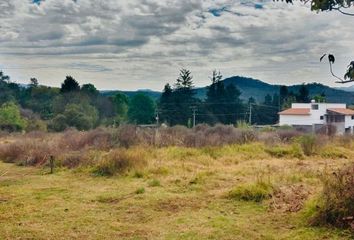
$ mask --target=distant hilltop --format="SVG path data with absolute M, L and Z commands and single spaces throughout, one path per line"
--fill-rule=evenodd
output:
M 247 77 L 239 76 L 235 76 L 233 77 L 227 78 L 223 81 L 225 85 L 234 84 L 242 93 L 240 97 L 245 101 L 252 97 L 259 103 L 263 102 L 266 95 L 268 94 L 272 95 L 279 94 L 279 89 L 281 85 L 275 85 L 264 82 L 263 81 Z M 354 86 L 345 88 L 332 88 L 328 86 L 318 83 L 305 84 L 308 88 L 311 97 L 317 95 L 324 93 L 328 102 L 354 104 Z M 118 92 L 122 92 L 129 96 L 133 96 L 139 93 L 142 93 L 151 97 L 154 99 L 158 99 L 162 92 L 146 89 L 142 89 L 135 91 L 121 91 L 117 90 L 113 91 L 101 91 L 102 94 L 108 96 L 113 95 Z M 207 87 L 201 87 L 195 89 L 197 97 L 201 99 L 206 98 Z M 288 86 L 289 91 L 298 92 L 301 84 Z

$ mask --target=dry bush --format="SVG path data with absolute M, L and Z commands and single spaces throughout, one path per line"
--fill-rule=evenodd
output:
M 59 147 L 74 151 L 81 150 L 87 147 L 97 149 L 107 150 L 111 148 L 113 143 L 112 142 L 112 134 L 107 131 L 99 128 L 97 129 L 85 132 L 81 132 L 76 130 L 68 130 L 63 133 L 58 143 Z
M 138 128 L 137 131 L 137 144 L 148 146 L 151 146 L 156 144 L 157 130 L 153 128 Z
M 315 206 L 313 206 L 312 211 L 310 218 L 310 223 L 313 225 L 330 225 L 342 228 L 350 228 L 354 231 L 354 163 L 353 163 L 345 168 L 330 175 L 326 174 L 322 177 L 323 186 L 323 190 L 320 196 L 317 201 Z
M 0 146 L 0 158 L 5 162 L 11 163 L 15 163 L 17 160 L 22 158 L 24 154 L 25 150 L 25 144 L 20 142 L 12 142 L 14 143 L 2 144 Z
M 271 146 L 279 144 L 281 141 L 280 137 L 279 136 L 276 132 L 261 132 L 258 137 L 258 139 L 261 143 L 262 142 L 268 146 Z
M 86 160 L 86 156 L 85 153 L 78 151 L 74 151 L 76 152 L 71 152 L 65 153 L 59 156 L 57 160 L 58 160 L 60 165 L 71 169 L 79 166 L 83 163 L 82 162 Z
M 291 130 L 278 130 L 277 133 L 279 137 L 282 142 L 289 142 L 293 140 L 294 138 L 302 135 L 302 133 L 298 131 L 290 129 Z
M 111 176 L 117 174 L 123 174 L 130 170 L 138 170 L 142 168 L 147 165 L 146 158 L 146 152 L 141 149 L 133 149 L 129 150 L 125 149 L 115 149 L 110 152 L 99 161 L 94 171 L 95 174 L 105 176 Z
M 350 134 L 345 134 L 347 135 L 340 136 L 337 138 L 339 145 L 344 147 L 346 148 L 350 148 L 352 147 L 353 139 L 354 141 L 354 136 Z
M 185 137 L 192 131 L 184 126 L 181 126 L 177 125 L 177 126 L 165 128 L 160 128 L 159 131 L 159 140 L 157 141 L 157 145 L 162 147 L 167 146 L 184 146 L 185 138 Z
M 318 134 L 330 136 L 332 137 L 336 135 L 337 131 L 337 130 L 336 126 L 330 125 L 324 125 L 326 126 L 322 126 L 320 129 L 316 130 L 316 134 Z
M 117 131 L 115 134 L 115 139 L 118 143 L 121 146 L 127 148 L 139 144 L 139 139 L 137 133 L 137 126 L 133 125 L 121 125 L 117 130 Z
M 42 139 L 43 139 L 47 137 L 48 135 L 49 134 L 43 131 L 31 131 L 27 133 L 26 133 L 24 137 L 26 138 L 30 138 L 35 139 L 33 138 L 39 139 L 37 138 Z
M 215 126 L 207 128 L 202 128 L 203 131 L 196 131 L 195 142 L 195 147 L 214 146 L 219 146 L 231 144 L 242 144 L 257 140 L 258 137 L 256 132 L 252 130 L 246 129 L 238 129 L 231 125 L 223 125 L 219 124 Z
M 45 141 L 29 139 L 25 139 L 17 141 L 10 143 L 1 145 L 0 150 L 0 157 L 3 161 L 8 162 L 15 163 L 21 165 L 44 165 L 51 155 L 55 155 L 58 150 L 49 143 Z

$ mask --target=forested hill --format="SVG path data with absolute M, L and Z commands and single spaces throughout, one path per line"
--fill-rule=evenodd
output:
M 143 94 L 150 97 L 155 100 L 158 100 L 161 95 L 161 92 L 151 90 L 147 89 L 143 89 L 145 90 L 129 91 L 109 90 L 106 90 L 100 91 L 102 95 L 107 97 L 114 96 L 118 93 L 123 93 L 129 97 L 132 97 L 138 94 Z
M 263 82 L 262 81 L 250 78 L 238 76 L 235 76 L 224 80 L 225 85 L 234 84 L 241 92 L 241 99 L 247 100 L 251 97 L 255 98 L 257 102 L 263 102 L 266 95 L 268 94 L 272 95 L 276 93 L 279 94 L 279 89 L 280 85 L 274 85 Z M 308 89 L 311 97 L 317 95 L 324 93 L 326 97 L 327 102 L 335 102 L 333 103 L 341 102 L 345 103 L 350 104 L 354 103 L 354 93 L 334 88 L 329 87 L 322 84 L 316 83 L 312 83 L 306 85 Z M 204 99 L 206 96 L 206 87 L 201 88 L 197 88 L 196 90 L 198 98 Z M 289 86 L 289 91 L 298 92 L 301 85 L 302 84 Z

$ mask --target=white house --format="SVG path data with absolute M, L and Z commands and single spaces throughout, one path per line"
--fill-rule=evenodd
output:
M 337 134 L 352 133 L 354 132 L 354 111 L 350 109 L 346 108 L 346 104 L 328 103 L 316 103 L 314 100 L 310 103 L 293 103 L 291 108 L 278 113 L 280 117 L 279 121 L 279 125 L 290 125 L 298 129 L 301 129 L 307 131 L 315 131 L 327 125 L 331 125 L 336 127 Z

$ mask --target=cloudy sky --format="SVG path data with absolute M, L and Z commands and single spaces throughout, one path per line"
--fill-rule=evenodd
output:
M 270 83 L 291 84 L 315 81 L 334 86 L 334 79 L 330 77 L 327 64 L 319 63 L 319 57 L 326 52 L 336 54 L 335 70 L 342 76 L 347 66 L 354 56 L 353 31 L 354 17 L 345 16 L 335 12 L 317 14 L 310 11 L 308 6 L 297 3 L 293 5 L 265 0 L 89 0 L 0 0 L 0 68 L 10 75 L 14 81 L 21 83 L 28 82 L 30 77 L 36 77 L 41 84 L 57 86 L 63 81 L 66 75 L 72 75 L 81 83 L 93 83 L 100 89 L 122 89 L 126 90 L 147 89 L 162 90 L 164 83 L 174 83 L 180 69 L 184 67 L 190 69 L 193 73 L 195 85 L 202 86 L 210 83 L 208 77 L 213 69 L 219 69 L 225 77 L 240 75 L 257 78 Z

